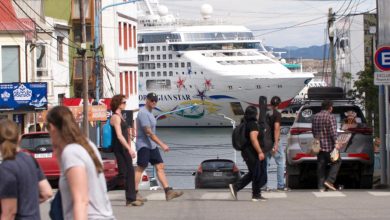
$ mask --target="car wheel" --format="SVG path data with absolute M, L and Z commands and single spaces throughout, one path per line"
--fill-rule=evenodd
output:
M 286 181 L 288 188 L 295 189 L 299 189 L 300 187 L 300 176 L 298 175 L 287 175 L 286 177 Z
M 361 175 L 360 182 L 360 188 L 363 189 L 370 189 L 372 188 L 373 180 L 373 176 L 371 175 L 363 175 L 362 177 Z

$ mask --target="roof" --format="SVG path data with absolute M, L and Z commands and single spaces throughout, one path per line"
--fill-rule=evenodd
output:
M 29 19 L 23 18 L 19 18 L 17 17 L 13 6 L 11 2 L 11 0 L 0 0 L 0 32 L 6 31 L 11 33 L 20 32 L 24 33 L 25 32 L 32 32 L 25 37 L 29 38 L 32 37 L 32 33 L 35 29 L 35 27 L 34 22 Z

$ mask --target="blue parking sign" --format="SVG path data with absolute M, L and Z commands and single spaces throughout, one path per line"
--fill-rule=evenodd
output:
M 375 60 L 375 64 L 378 69 L 382 71 L 390 71 L 390 46 L 385 46 L 378 48 L 376 51 L 374 59 Z

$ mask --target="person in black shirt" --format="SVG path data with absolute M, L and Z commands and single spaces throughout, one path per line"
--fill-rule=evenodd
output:
M 246 147 L 240 152 L 248 168 L 249 172 L 247 173 L 234 184 L 229 184 L 230 191 L 234 199 L 237 200 L 237 192 L 241 190 L 251 182 L 252 182 L 252 201 L 265 201 L 266 199 L 261 196 L 261 185 L 266 175 L 266 164 L 264 160 L 265 156 L 261 149 L 260 144 L 258 140 L 259 129 L 257 121 L 258 113 L 257 108 L 253 106 L 248 106 L 245 111 L 244 117 L 241 123 L 246 123 L 247 137 L 248 143 Z

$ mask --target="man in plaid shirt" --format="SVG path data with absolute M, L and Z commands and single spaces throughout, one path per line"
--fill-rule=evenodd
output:
M 321 107 L 322 111 L 314 115 L 312 122 L 312 132 L 314 137 L 319 139 L 320 141 L 321 150 L 317 156 L 317 164 L 318 186 L 320 191 L 325 191 L 325 187 L 335 191 L 336 189 L 333 184 L 335 182 L 339 169 L 341 165 L 341 159 L 335 162 L 331 162 L 330 157 L 330 153 L 335 147 L 339 150 L 339 146 L 337 143 L 337 127 L 336 120 L 335 116 L 331 114 L 333 107 L 333 102 L 329 100 L 324 100 Z M 330 173 L 326 174 L 326 170 L 328 163 L 330 166 L 329 172 Z

